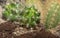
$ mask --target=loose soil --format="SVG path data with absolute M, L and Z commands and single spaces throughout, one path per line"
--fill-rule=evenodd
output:
M 6 22 L 1 24 L 0 25 L 0 38 L 59 38 L 59 37 L 54 35 L 48 31 L 45 30 L 40 28 L 34 29 L 33 30 L 24 28 L 22 27 L 17 27 L 17 25 L 15 23 L 11 22 Z

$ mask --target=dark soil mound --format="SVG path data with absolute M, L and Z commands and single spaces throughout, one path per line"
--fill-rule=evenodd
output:
M 15 29 L 16 27 L 14 23 L 10 22 L 6 22 L 1 24 L 0 25 L 0 32 L 3 31 L 11 31 Z
M 13 34 L 12 36 L 12 33 L 16 27 L 16 25 L 12 22 L 7 22 L 0 24 L 0 38 L 12 38 Z
M 0 38 L 3 38 L 3 35 L 1 31 L 0 34 Z
M 8 33 L 10 32 L 2 33 L 4 32 L 0 32 L 0 38 L 12 38 L 13 35 L 11 34 Z
M 59 38 L 59 37 L 52 34 L 51 33 L 44 30 L 40 31 L 39 32 L 37 31 L 25 34 L 24 34 L 20 36 L 16 36 L 13 38 Z
M 24 34 L 17 36 L 13 34 L 13 31 L 16 27 L 14 23 L 10 22 L 7 22 L 0 24 L 0 38 L 60 38 L 47 31 L 43 29 L 34 31 L 32 32 L 28 32 Z
M 45 31 L 47 30 L 43 30 L 39 32 L 38 31 L 35 37 L 36 38 L 59 38 L 59 37 L 54 35 L 50 32 Z

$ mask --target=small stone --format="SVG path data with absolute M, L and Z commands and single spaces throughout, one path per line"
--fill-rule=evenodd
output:
M 16 34 L 16 32 L 13 32 L 13 34 Z
M 23 27 L 18 28 L 21 30 L 23 30 Z
M 18 30 L 17 33 L 20 33 Z

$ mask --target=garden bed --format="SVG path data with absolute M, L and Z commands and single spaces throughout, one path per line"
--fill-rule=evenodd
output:
M 2 11 L 2 15 L 0 15 L 1 16 L 1 19 L 5 20 L 5 21 L 3 21 L 4 23 L 1 22 L 0 24 L 0 38 L 60 38 L 60 37 L 57 36 L 57 34 L 54 31 L 55 35 L 54 34 L 52 34 L 52 32 L 49 29 L 51 29 L 53 27 L 57 25 L 58 21 L 57 19 L 60 19 L 60 18 L 57 18 L 58 16 L 60 16 L 59 14 L 59 12 L 57 13 L 58 15 L 55 18 L 57 18 L 57 19 L 55 19 L 56 21 L 53 22 L 53 24 L 50 26 L 49 24 L 50 24 L 50 22 L 52 23 L 52 21 L 50 21 L 51 19 L 50 17 L 52 17 L 53 16 L 51 11 L 52 10 L 52 8 L 55 8 L 53 7 L 51 8 L 51 10 L 49 10 L 50 12 L 49 11 L 47 16 L 46 21 L 44 26 L 42 24 L 40 24 L 40 21 L 41 21 L 41 17 L 40 17 L 42 15 L 40 14 L 41 12 L 37 8 L 35 8 L 35 6 L 33 5 L 32 6 L 26 6 L 24 4 L 21 3 L 21 4 L 17 2 L 11 2 L 11 3 L 7 3 L 6 5 L 4 5 L 1 3 L 2 5 L 1 5 L 3 7 L 4 10 Z M 58 6 L 56 5 L 56 6 Z M 55 12 L 55 11 L 53 10 Z M 55 24 L 53 25 L 53 24 Z M 51 27 L 51 26 L 53 26 Z M 56 29 L 54 28 L 56 30 Z M 6 1 L 5 1 L 6 2 Z M 55 5 L 55 4 L 54 4 Z M 3 5 L 3 6 L 2 5 Z M 1 12 L 1 11 L 0 11 Z M 51 13 L 50 12 L 51 12 Z M 52 16 L 51 16 L 52 15 Z M 45 16 L 44 16 L 45 17 Z M 45 27 L 44 27 L 45 26 Z M 60 35 L 59 36 L 60 36 Z
M 12 22 L 8 22 L 10 21 L 0 24 L 0 38 L 60 38 L 56 36 L 49 32 L 45 30 L 44 31 L 44 27 L 43 29 L 41 25 L 39 26 L 41 27 L 35 26 L 39 28 L 32 29 L 28 29 L 24 27 L 20 27 L 22 26 L 16 24 Z

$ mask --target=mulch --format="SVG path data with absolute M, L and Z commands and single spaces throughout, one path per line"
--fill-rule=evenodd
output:
M 37 30 L 33 32 L 27 33 L 17 36 L 13 34 L 14 30 L 15 30 L 16 26 L 14 23 L 10 22 L 7 22 L 0 24 L 0 38 L 59 38 L 59 37 L 54 35 L 50 32 L 46 31 L 47 30 L 42 29 L 39 31 L 37 31 Z

